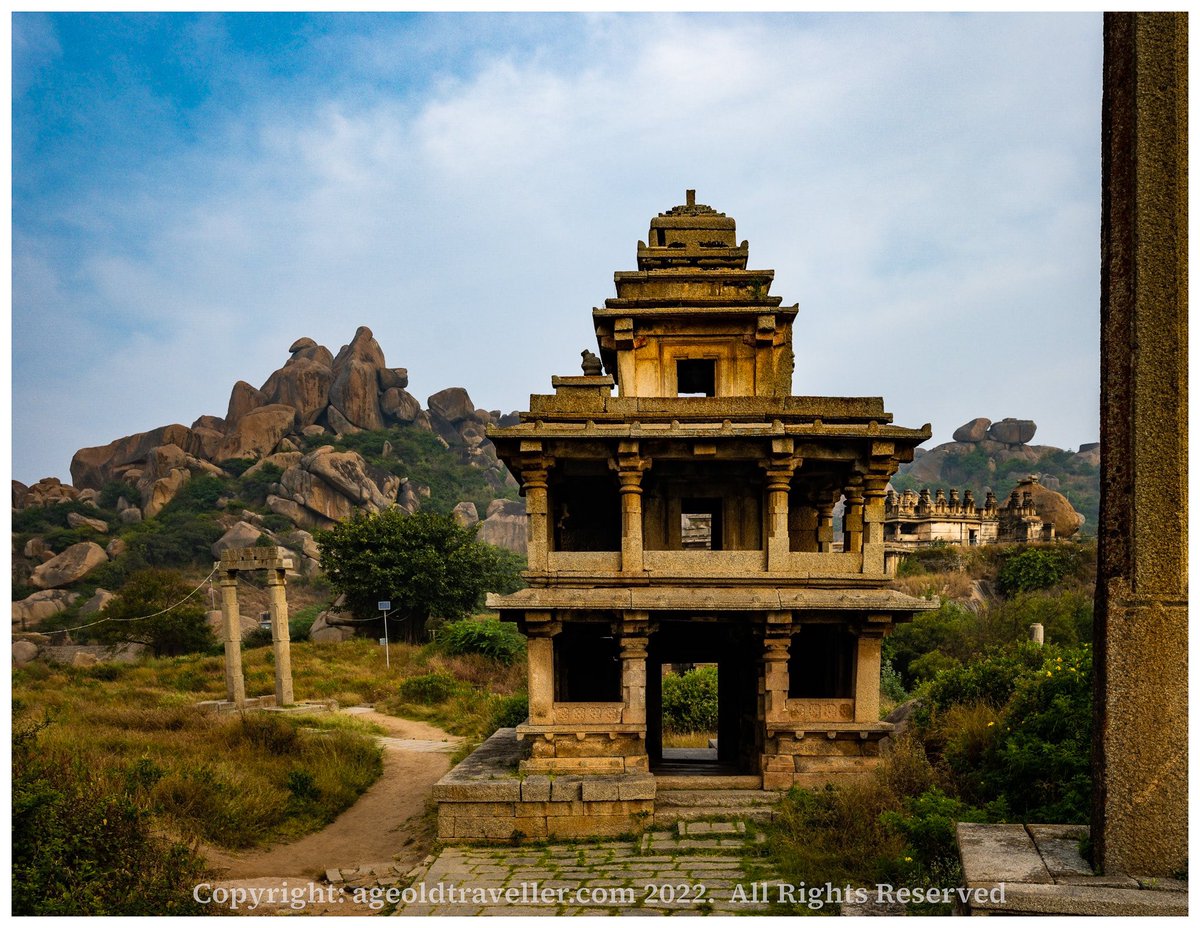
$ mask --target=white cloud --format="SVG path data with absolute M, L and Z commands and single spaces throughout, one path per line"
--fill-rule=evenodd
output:
M 81 232 L 70 248 L 18 237 L 15 249 L 17 477 L 63 472 L 74 448 L 206 412 L 220 414 L 236 378 L 260 384 L 301 334 L 338 349 L 361 323 L 372 327 L 391 364 L 407 366 L 416 396 L 461 383 L 481 406 L 524 409 L 528 393 L 548 390 L 550 374 L 571 372 L 592 340 L 589 310 L 612 294 L 612 271 L 631 268 L 651 215 L 682 200 L 684 186 L 737 219 L 755 265 L 777 269 L 775 292 L 801 305 L 795 389 L 801 393 L 882 393 L 905 425 L 934 420 L 939 440 L 973 415 L 1035 417 L 1041 441 L 1073 445 L 1097 437 L 1098 178 L 1099 17 L 864 17 L 749 20 L 701 17 L 595 18 L 587 20 L 585 45 L 569 56 L 497 54 L 469 72 L 429 81 L 425 98 L 379 92 L 272 99 L 208 130 L 189 151 L 144 170 L 137 186 L 98 188 L 70 216 Z M 387 57 L 360 35 L 352 44 L 372 68 Z M 48 350 L 38 340 L 54 327 L 79 331 Z

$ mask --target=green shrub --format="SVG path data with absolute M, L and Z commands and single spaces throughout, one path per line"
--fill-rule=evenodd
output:
M 662 678 L 663 732 L 674 733 L 712 732 L 716 730 L 718 717 L 718 674 L 717 667 L 698 667 L 681 675 L 670 673 Z
M 225 459 L 218 462 L 218 466 L 223 470 L 235 477 L 241 477 L 244 472 L 254 465 L 258 461 L 254 458 L 251 457 L 247 458 L 237 458 Z
M 319 614 L 324 610 L 324 606 L 317 604 L 302 608 L 291 614 L 289 622 L 289 636 L 291 640 L 296 642 L 309 640 L 311 628 Z
M 899 675 L 894 668 L 890 659 L 885 657 L 882 664 L 881 673 L 881 695 L 895 703 L 901 703 L 907 700 L 909 695 L 905 688 Z
M 122 789 L 84 766 L 39 744 L 40 726 L 25 724 L 13 733 L 12 912 L 17 915 L 139 915 L 156 916 L 212 914 L 210 909 L 192 899 L 191 888 L 205 876 L 203 860 L 185 845 L 159 837 L 149 826 L 146 796 L 135 778 Z
M 997 589 L 1007 597 L 1019 593 L 1046 589 L 1056 585 L 1062 581 L 1072 566 L 1071 548 L 1057 545 L 1052 547 L 1029 547 L 1005 559 L 997 575 Z
M 935 786 L 905 801 L 903 811 L 884 811 L 881 816 L 881 823 L 901 836 L 907 845 L 897 867 L 907 885 L 940 886 L 962 885 L 962 874 L 955 834 L 955 823 L 961 821 L 983 821 L 986 816 L 980 810 L 972 808 Z
M 970 664 L 941 672 L 930 683 L 925 693 L 929 707 L 936 709 L 945 709 L 953 705 L 970 704 L 982 702 L 997 708 L 1005 706 L 1016 688 L 1019 678 L 1042 665 L 1044 658 L 1043 650 L 1029 642 L 1003 650 L 995 650 Z
M 514 727 L 523 723 L 527 720 L 529 715 L 528 696 L 524 692 L 496 698 L 492 709 L 491 726 L 493 731 L 502 728 Z
M 514 624 L 490 619 L 466 619 L 445 624 L 438 629 L 435 638 L 436 646 L 447 655 L 479 654 L 492 658 L 503 664 L 513 664 L 525 652 L 525 640 Z
M 1091 787 L 1092 661 L 1090 648 L 1085 646 L 1048 657 L 1040 667 L 1023 678 L 1000 723 L 1003 729 L 987 781 L 992 792 L 1004 798 L 1013 815 L 1021 820 L 1084 823 L 1089 820 Z
M 400 683 L 400 696 L 407 701 L 425 705 L 432 705 L 444 702 L 454 695 L 459 688 L 459 681 L 452 675 L 441 671 L 408 678 Z

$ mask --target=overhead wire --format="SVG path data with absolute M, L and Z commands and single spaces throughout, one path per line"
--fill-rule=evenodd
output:
M 157 617 L 166 613 L 178 607 L 188 600 L 203 588 L 217 572 L 218 568 L 214 568 L 194 589 L 181 599 L 169 606 L 156 612 L 146 615 L 127 618 L 105 617 L 92 622 L 61 629 L 50 629 L 47 633 L 70 632 L 92 627 L 107 622 L 115 622 L 130 623 Z M 22 633 L 12 632 L 14 636 Z

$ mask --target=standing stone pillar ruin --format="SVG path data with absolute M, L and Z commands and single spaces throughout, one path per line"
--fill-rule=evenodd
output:
M 275 674 L 275 688 L 276 704 L 282 706 L 290 705 L 294 702 L 293 695 L 293 685 L 290 658 L 290 637 L 289 618 L 285 587 L 285 571 L 280 568 L 268 569 L 268 579 L 269 611 L 271 624 Z
M 294 566 L 285 549 L 273 547 L 230 549 L 226 550 L 217 566 L 221 576 L 222 627 L 225 652 L 226 700 L 239 710 L 246 707 L 244 675 L 242 669 L 240 609 L 237 596 L 238 572 L 245 570 L 267 570 L 268 608 L 272 629 L 275 681 L 275 705 L 282 706 L 293 705 L 293 685 L 290 660 L 290 640 L 288 609 L 286 599 L 286 571 Z
M 237 597 L 237 570 L 224 570 L 220 579 L 221 593 L 222 633 L 225 657 L 226 700 L 240 710 L 245 706 L 245 689 L 242 665 L 240 613 Z

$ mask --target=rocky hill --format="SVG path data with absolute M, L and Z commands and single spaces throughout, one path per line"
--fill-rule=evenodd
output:
M 1032 420 L 1007 418 L 997 422 L 978 417 L 959 427 L 953 434 L 953 440 L 928 450 L 918 449 L 912 462 L 902 466 L 892 484 L 896 490 L 944 487 L 970 490 L 981 500 L 990 488 L 1002 504 L 1019 481 L 1030 474 L 1038 474 L 1041 487 L 1061 493 L 1084 518 L 1082 534 L 1093 534 L 1098 523 L 1100 450 L 1098 442 L 1083 445 L 1076 451 L 1030 444 L 1038 428 Z
M 203 415 L 189 426 L 171 424 L 76 452 L 71 462 L 72 485 L 48 477 L 30 486 L 12 481 L 14 585 L 14 625 L 54 615 L 104 587 L 116 588 L 130 571 L 146 566 L 207 565 L 226 548 L 275 543 L 295 550 L 300 572 L 311 575 L 319 567 L 311 530 L 329 527 L 357 510 L 376 511 L 395 505 L 411 513 L 422 508 L 453 514 L 463 525 L 480 522 L 479 539 L 525 554 L 525 517 L 515 482 L 497 458 L 484 430 L 489 423 L 515 424 L 517 415 L 477 409 L 464 388 L 452 386 L 428 397 L 425 409 L 407 390 L 407 370 L 390 366 L 370 330 L 363 326 L 337 354 L 305 337 L 291 345 L 289 359 L 258 388 L 241 380 L 233 386 L 225 416 Z

